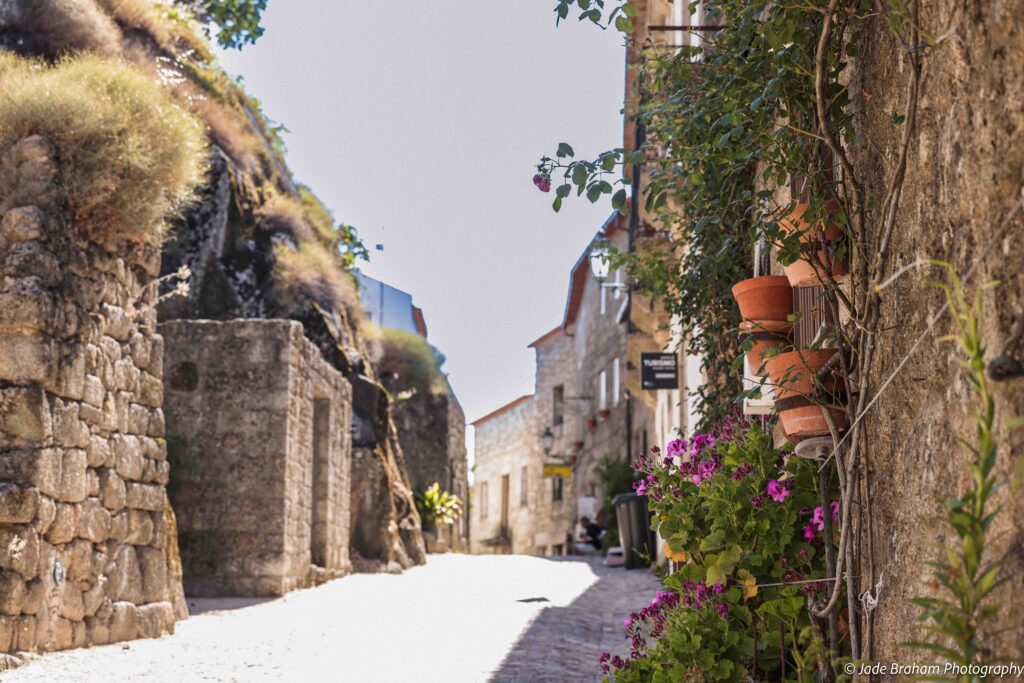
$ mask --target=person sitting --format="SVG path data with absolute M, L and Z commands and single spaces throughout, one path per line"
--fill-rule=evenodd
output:
M 602 540 L 603 533 L 601 527 L 591 521 L 588 517 L 584 516 L 579 519 L 579 525 L 577 529 L 575 546 L 577 551 L 582 554 L 587 554 L 599 551 L 602 547 Z

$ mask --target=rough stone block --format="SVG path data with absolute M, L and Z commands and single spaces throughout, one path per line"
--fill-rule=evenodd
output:
M 168 602 L 164 601 L 145 605 L 137 609 L 138 631 L 139 637 L 154 638 L 174 632 L 175 619 L 172 605 Z
M 93 435 L 90 439 L 90 443 L 87 452 L 88 462 L 91 467 L 113 467 L 115 462 L 115 457 L 110 445 L 110 440 L 101 436 Z
M 130 319 L 122 308 L 105 303 L 101 307 L 101 314 L 104 319 L 104 331 L 106 335 L 120 341 L 128 341 L 133 330 L 133 326 Z
M 39 494 L 37 489 L 18 485 L 11 482 L 0 482 L 0 523 L 7 524 L 20 524 L 32 522 L 35 518 L 39 500 Z
M 57 384 L 51 391 L 62 398 L 78 401 L 82 400 L 84 391 L 84 381 L 86 356 L 84 347 L 80 345 L 75 345 L 69 351 L 66 347 L 58 373 Z
M 88 404 L 97 408 L 102 408 L 106 391 L 100 378 L 91 374 L 86 374 L 83 383 L 83 400 Z
M 116 604 L 120 600 L 138 604 L 142 602 L 142 576 L 135 548 L 129 544 L 119 545 L 109 561 L 105 573 L 108 581 L 107 586 L 107 596 Z
M 103 507 L 98 498 L 88 498 L 81 506 L 77 535 L 97 543 L 106 541 L 110 537 L 111 517 L 110 511 Z
M 65 450 L 62 463 L 60 493 L 55 497 L 59 500 L 66 502 L 81 502 L 88 496 L 89 484 L 87 476 L 88 462 L 85 449 L 76 449 Z
M 49 640 L 47 643 L 47 649 L 54 650 L 62 650 L 70 648 L 73 642 L 73 631 L 72 622 L 65 618 L 57 617 L 52 620 L 52 628 Z
M 112 442 L 114 457 L 114 466 L 118 475 L 123 479 L 128 481 L 139 480 L 142 475 L 145 461 L 138 438 L 132 435 L 115 435 Z
M 154 408 L 161 407 L 163 400 L 163 385 L 162 381 L 147 374 L 141 374 L 139 381 L 139 392 L 138 399 L 139 403 L 148 407 Z
M 99 470 L 100 496 L 100 500 L 105 507 L 113 512 L 117 512 L 125 507 L 127 501 L 125 484 L 115 470 L 104 468 Z
M 30 651 L 36 648 L 36 618 L 33 616 L 23 616 L 17 619 L 16 628 L 10 651 Z
M 47 592 L 47 585 L 42 579 L 38 578 L 26 584 L 25 595 L 22 604 L 22 613 L 30 615 L 35 615 L 43 606 Z
M 109 619 L 90 617 L 85 620 L 89 642 L 93 645 L 104 645 L 111 642 L 110 638 Z
M 64 581 L 60 587 L 60 614 L 66 619 L 72 621 L 80 621 L 86 617 L 82 593 L 71 581 Z
M 89 443 L 90 432 L 88 426 L 82 422 L 79 416 L 79 403 L 72 401 L 67 401 L 56 398 L 52 403 L 53 437 L 57 444 L 67 447 L 86 448 Z
M 100 482 L 97 470 L 89 468 L 86 473 L 88 493 L 88 497 L 100 497 Z
M 97 567 L 91 542 L 83 538 L 76 538 L 65 546 L 60 558 L 65 570 L 65 574 L 68 581 L 78 584 L 88 584 L 93 583 L 103 567 Z
M 62 460 L 63 461 L 61 450 L 53 448 L 42 449 L 16 449 L 0 450 L 0 480 L 4 480 L 33 485 L 41 492 L 55 498 L 60 492 Z
M 21 575 L 13 571 L 2 571 L 0 575 L 0 613 L 12 616 L 21 614 L 26 591 L 26 582 Z
M 149 420 L 147 435 L 156 438 L 164 438 L 166 429 L 164 413 L 162 409 L 157 408 L 151 412 Z
M 43 535 L 48 531 L 56 516 L 56 503 L 50 498 L 46 496 L 40 496 L 38 502 L 38 506 L 35 523 L 35 527 L 38 534 Z
M 151 339 L 152 343 L 150 354 L 150 361 L 148 367 L 143 368 L 155 377 L 163 377 L 164 341 L 162 336 L 158 335 L 154 335 Z
M 126 431 L 130 433 L 143 435 L 149 432 L 151 416 L 150 409 L 138 404 L 131 404 L 129 409 L 128 420 L 128 426 Z
M 144 510 L 132 509 L 127 511 L 128 531 L 125 542 L 137 545 L 151 545 L 154 538 L 153 528 L 154 529 L 152 516 Z
M 72 648 L 79 648 L 87 646 L 89 644 L 88 635 L 88 630 L 84 621 L 79 621 L 72 624 L 73 631 Z
M 83 607 L 87 616 L 92 616 L 96 614 L 105 603 L 109 605 L 109 600 L 107 597 L 107 578 L 101 575 L 94 584 L 83 592 Z
M 110 539 L 118 543 L 126 542 L 130 534 L 129 518 L 129 514 L 127 510 L 122 510 L 112 515 L 110 534 Z
M 7 251 L 3 260 L 0 264 L 0 276 L 13 278 L 34 277 L 38 278 L 41 283 L 49 287 L 56 285 L 59 281 L 61 271 L 60 264 L 57 258 L 43 243 L 36 241 L 28 241 L 17 245 Z
M 52 425 L 49 404 L 44 390 L 38 384 L 28 386 L 12 386 L 0 387 L 0 431 L 13 438 L 28 441 L 42 442 L 52 436 Z
M 164 510 L 166 504 L 165 497 L 164 488 L 160 485 L 129 482 L 126 484 L 127 494 L 127 507 L 155 512 Z
M 59 346 L 51 337 L 35 334 L 3 333 L 0 337 L 5 352 L 0 355 L 0 379 L 18 383 L 38 382 L 45 387 L 51 387 L 55 384 L 60 353 Z
M 166 553 L 162 550 L 149 547 L 141 547 L 136 550 L 142 574 L 142 586 L 143 598 L 142 602 L 147 603 L 166 601 L 170 597 L 168 593 L 167 562 Z
M 33 339 L 33 335 L 50 331 L 55 317 L 54 312 L 56 308 L 53 295 L 39 277 L 29 277 L 11 281 L 0 290 L 0 328 L 10 333 L 4 339 L 5 346 L 8 339 L 17 336 L 29 340 Z M 4 379 L 15 379 L 3 374 Z
M 15 571 L 27 580 L 33 579 L 37 574 L 37 568 L 39 553 L 39 539 L 34 527 L 27 525 L 0 527 L 0 568 Z
M 57 503 L 55 517 L 45 535 L 45 540 L 54 545 L 70 542 L 75 536 L 80 524 L 79 520 L 81 513 L 81 504 L 65 503 Z
M 17 244 L 31 240 L 38 240 L 43 236 L 45 228 L 49 219 L 48 215 L 36 206 L 29 205 L 8 210 L 0 220 L 0 252 L 6 251 Z
M 17 621 L 16 617 L 6 616 L 0 616 L 0 653 L 5 653 L 13 651 L 11 646 L 14 640 Z
M 136 638 L 138 634 L 138 608 L 130 602 L 113 602 L 112 613 L 109 625 L 109 642 L 119 642 Z

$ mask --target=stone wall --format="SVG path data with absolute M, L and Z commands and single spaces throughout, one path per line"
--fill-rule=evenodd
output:
M 465 436 L 465 416 L 453 392 L 449 391 L 442 393 L 417 393 L 407 399 L 394 402 L 392 410 L 400 444 L 407 463 L 411 483 L 414 491 L 421 492 L 436 482 L 445 490 L 465 501 L 468 490 Z M 461 519 L 455 526 L 438 529 L 439 550 L 462 549 L 465 541 L 465 523 Z
M 538 462 L 539 438 L 535 430 L 535 415 L 531 396 L 526 396 L 501 409 L 500 413 L 475 422 L 474 460 L 474 480 L 470 510 L 470 551 L 476 554 L 504 553 L 535 554 L 533 540 L 536 522 L 529 507 L 529 496 L 523 505 L 521 482 L 522 468 L 527 468 L 528 481 L 539 480 Z M 507 498 L 503 501 L 503 481 L 506 476 L 508 481 Z M 507 511 L 507 518 L 503 520 L 503 506 Z
M 171 321 L 159 325 L 166 341 L 165 381 L 169 452 L 175 467 L 170 489 L 171 500 L 177 512 L 186 590 L 191 595 L 278 595 L 348 571 L 351 387 L 338 371 L 323 360 L 319 351 L 304 337 L 302 324 L 294 321 L 249 319 L 228 321 Z
M 168 530 L 172 517 L 165 492 L 169 474 L 162 409 L 162 341 L 155 329 L 154 288 L 149 286 L 158 270 L 158 254 L 146 245 L 101 244 L 81 234 L 63 215 L 54 149 L 41 137 L 29 137 L 3 152 L 0 173 L 0 523 L 0 652 L 52 650 L 155 636 L 173 631 L 176 600 L 179 615 L 184 616 L 175 538 Z
M 1024 222 L 1020 214 L 1000 232 L 1005 216 L 1020 200 L 1024 181 L 1024 49 L 1024 1 L 956 3 L 922 0 L 921 17 L 928 36 L 944 35 L 942 43 L 926 51 L 918 133 L 910 149 L 907 178 L 891 252 L 894 269 L 920 256 L 949 260 L 962 276 L 974 269 L 966 285 L 971 291 L 984 282 L 999 280 L 1000 286 L 986 295 L 984 332 L 988 362 L 1005 353 L 1024 362 L 1019 329 L 1024 313 Z M 937 339 L 953 330 L 947 315 L 927 338 L 871 412 L 868 423 L 868 462 L 872 528 L 860 534 L 862 591 L 884 574 L 884 585 L 874 617 L 873 659 L 884 662 L 921 660 L 920 655 L 899 645 L 924 635 L 913 626 L 919 611 L 907 598 L 931 593 L 925 561 L 942 559 L 942 547 L 956 540 L 945 522 L 940 499 L 960 496 L 967 486 L 969 453 L 955 439 L 973 440 L 974 396 L 958 363 L 959 349 Z M 871 142 L 858 162 L 864 170 L 869 201 L 880 203 L 903 129 L 892 125 L 892 115 L 904 107 L 908 71 L 904 49 L 894 42 L 880 19 L 863 37 L 864 52 L 856 66 L 860 77 L 851 90 L 858 113 L 858 132 Z M 1009 579 L 994 597 L 1002 609 L 982 642 L 996 655 L 1019 662 L 1024 655 L 1024 539 L 1020 522 L 1024 517 L 1024 500 L 1007 485 L 997 493 L 993 507 L 1003 506 L 990 533 L 989 558 L 1008 553 L 1004 573 Z M 889 376 L 924 331 L 927 318 L 940 307 L 943 295 L 923 282 L 938 271 L 910 272 L 885 291 L 874 384 Z M 991 384 L 999 419 L 997 476 L 1005 482 L 1020 468 L 1024 451 L 1024 431 L 1006 429 L 1005 419 L 1024 413 L 1024 377 Z

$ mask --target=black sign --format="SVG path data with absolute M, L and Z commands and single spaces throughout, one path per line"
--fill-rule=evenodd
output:
M 661 389 L 679 389 L 678 372 L 678 362 L 676 354 L 668 353 L 641 353 L 641 388 L 654 390 Z

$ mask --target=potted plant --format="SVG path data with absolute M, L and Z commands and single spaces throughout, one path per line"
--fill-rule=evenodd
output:
M 574 442 L 574 447 L 576 451 L 582 450 L 584 446 L 584 442 L 581 440 Z
M 794 287 L 804 287 L 817 286 L 847 273 L 846 266 L 838 252 L 837 246 L 843 236 L 840 223 L 836 218 L 839 212 L 839 206 L 834 202 L 828 202 L 823 207 L 824 217 L 816 219 L 813 225 L 805 216 L 811 207 L 810 203 L 797 203 L 787 217 L 780 222 L 781 230 L 787 235 L 797 234 L 800 242 L 801 256 L 784 267 L 789 283 Z M 810 259 L 809 254 L 817 254 L 815 259 Z
M 793 294 L 789 281 L 786 276 L 762 276 L 744 280 L 733 286 L 732 291 L 744 320 L 740 325 L 742 345 L 750 368 L 756 371 L 761 365 L 763 360 L 787 346 L 792 328 Z
M 439 483 L 436 482 L 424 491 L 415 493 L 414 499 L 421 518 L 421 525 L 426 539 L 438 540 L 438 526 L 451 526 L 462 513 L 462 502 L 458 497 L 440 489 Z
M 607 409 L 601 409 L 598 413 L 599 417 L 603 420 L 607 418 L 610 414 L 610 411 Z
M 595 428 L 597 423 L 596 417 L 592 416 L 588 416 L 585 420 L 586 427 L 589 429 Z
M 844 390 L 835 372 L 827 373 L 822 382 L 827 396 L 819 397 L 815 385 L 815 377 L 836 353 L 836 349 L 803 349 L 782 353 L 765 361 L 765 369 L 775 392 L 775 406 L 785 433 L 789 437 L 798 439 L 829 434 L 829 427 L 822 410 L 822 405 L 828 406 L 832 419 L 839 430 L 846 429 L 846 413 L 833 403 Z

